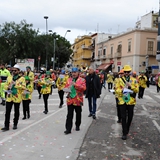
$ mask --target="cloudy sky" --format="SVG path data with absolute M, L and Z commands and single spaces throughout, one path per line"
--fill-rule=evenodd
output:
M 25 20 L 29 23 L 32 23 L 35 29 L 39 29 L 41 33 L 45 33 L 46 29 L 46 22 L 43 16 L 48 16 L 48 29 L 50 29 L 64 37 L 67 29 L 72 30 L 66 34 L 66 39 L 73 43 L 75 38 L 78 36 L 86 35 L 86 34 L 98 32 L 111 33 L 119 33 L 127 30 L 127 28 L 135 28 L 135 22 L 141 18 L 141 17 L 152 10 L 156 12 L 159 10 L 159 0 L 0 0 L 0 24 L 13 21 L 19 24 L 21 20 Z

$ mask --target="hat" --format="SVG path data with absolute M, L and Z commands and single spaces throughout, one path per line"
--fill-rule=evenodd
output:
M 143 74 L 146 72 L 142 71 L 140 72 Z
M 124 71 L 131 71 L 133 69 L 129 66 L 131 65 L 125 65 L 123 68 Z
M 20 66 L 17 64 L 16 64 L 12 67 L 18 69 L 20 70 Z
M 31 67 L 29 66 L 25 67 L 31 70 Z
M 65 70 L 61 70 L 61 74 L 65 74 Z
M 124 72 L 123 68 L 122 70 L 119 70 L 121 71 L 117 74 L 123 74 Z
M 72 72 L 78 72 L 79 71 L 77 67 L 73 67 L 72 70 Z
M 31 79 L 27 76 L 25 76 L 25 80 L 31 81 L 29 80 Z
M 50 71 L 46 71 L 46 75 L 51 75 L 51 72 Z

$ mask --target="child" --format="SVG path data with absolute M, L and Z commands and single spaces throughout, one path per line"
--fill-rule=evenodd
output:
M 27 89 L 23 91 L 22 98 L 23 109 L 23 113 L 24 117 L 21 119 L 24 120 L 26 119 L 26 112 L 29 120 L 30 117 L 30 109 L 29 105 L 31 101 L 31 95 L 33 91 L 33 85 L 34 84 L 30 83 L 30 80 L 28 76 L 25 76 L 26 88 Z

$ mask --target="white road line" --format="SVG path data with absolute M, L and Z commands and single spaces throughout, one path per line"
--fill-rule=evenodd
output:
M 152 121 L 156 127 L 159 132 L 160 132 L 160 126 L 158 124 L 155 120 L 152 120 Z
M 38 121 L 37 121 L 34 123 L 26 127 L 19 131 L 18 131 L 10 136 L 7 137 L 1 140 L 0 139 L 0 143 L 3 143 L 9 140 L 10 139 L 11 139 L 16 136 L 25 131 L 31 127 L 32 127 L 45 120 L 56 114 L 62 110 L 67 108 L 62 108 L 57 111 L 49 115 L 46 115 L 48 116 L 44 118 Z
M 147 111 L 146 107 L 143 105 L 142 104 L 142 108 L 146 111 Z
M 148 100 L 153 100 L 150 96 L 146 95 L 143 96 L 143 97 Z
M 154 95 L 155 97 L 160 98 L 160 95 Z

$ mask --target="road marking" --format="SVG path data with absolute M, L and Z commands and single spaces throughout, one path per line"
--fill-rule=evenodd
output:
M 160 95 L 154 95 L 155 97 L 160 98 Z
M 160 132 L 160 126 L 158 124 L 155 120 L 152 120 L 152 121 L 156 127 L 159 132 Z
M 143 96 L 143 97 L 148 100 L 153 100 L 150 96 L 146 95 Z
M 12 136 L 9 136 L 1 140 L 0 139 L 0 143 L 3 143 L 9 140 L 10 139 L 11 139 L 16 136 L 25 131 L 31 127 L 32 127 L 45 120 L 56 114 L 62 110 L 67 108 L 64 108 L 66 107 L 62 108 L 53 113 L 49 115 L 48 115 L 42 119 L 38 121 L 37 121 L 34 123 L 24 128 L 23 129 L 12 134 Z
M 106 100 L 110 99 L 110 95 L 107 95 L 103 98 Z
M 142 108 L 146 111 L 147 111 L 146 107 L 143 105 L 142 104 Z

